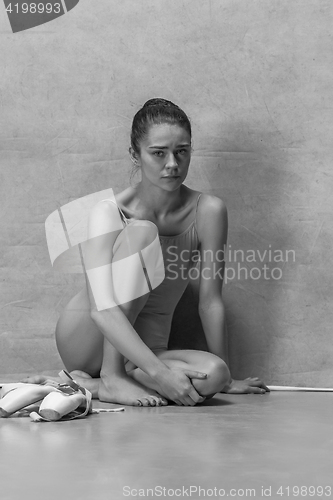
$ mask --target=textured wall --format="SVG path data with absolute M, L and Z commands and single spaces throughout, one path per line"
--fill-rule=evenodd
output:
M 333 385 L 332 308 L 332 158 L 333 57 L 331 32 L 333 8 L 330 0 L 212 0 L 205 2 L 199 0 L 81 1 L 71 12 L 47 24 L 17 34 L 12 34 L 4 9 L 0 7 L 0 160 L 1 240 L 0 273 L 1 281 L 0 374 L 58 370 L 61 365 L 54 342 L 54 329 L 60 310 L 83 282 L 82 276 L 60 275 L 51 269 L 45 240 L 44 224 L 46 217 L 58 207 L 76 198 L 112 186 L 116 192 L 126 187 L 129 181 L 130 164 L 127 155 L 129 129 L 133 114 L 148 97 L 163 96 L 180 104 L 191 116 L 194 132 L 194 153 L 188 186 L 223 197 L 229 209 L 231 262 L 227 264 L 231 278 L 224 289 L 229 324 L 231 365 L 234 376 L 260 375 L 269 383 Z M 178 309 L 176 327 L 189 333 L 195 323 L 191 289 Z M 187 313 L 187 325 L 179 326 L 179 308 Z M 270 272 L 276 267 L 282 270 L 281 279 L 273 279 Z M 286 262 L 286 250 L 295 250 L 295 257 Z M 273 261 L 278 254 L 281 262 Z

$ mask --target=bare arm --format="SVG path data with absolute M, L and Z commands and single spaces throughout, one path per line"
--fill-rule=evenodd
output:
M 198 220 L 198 229 L 201 246 L 201 264 L 199 298 L 199 312 L 209 351 L 223 359 L 228 365 L 228 342 L 225 313 L 225 309 L 222 298 L 222 288 L 225 263 L 224 258 L 224 252 L 227 240 L 228 224 L 227 211 L 223 201 L 218 198 L 206 195 L 202 202 L 206 205 L 201 208 Z M 245 393 L 249 392 L 260 393 L 269 389 L 257 378 L 249 378 L 243 381 L 234 380 L 230 377 L 229 384 L 225 387 L 223 392 L 234 393 Z
M 224 269 L 224 251 L 227 239 L 228 224 L 227 211 L 223 201 L 215 197 L 206 195 L 202 201 L 205 205 L 205 210 L 201 210 L 198 219 L 198 229 L 200 241 L 201 264 L 200 277 L 199 300 L 199 313 L 202 323 L 209 351 L 218 356 L 228 363 L 228 350 L 226 326 L 225 313 L 225 308 L 222 299 L 222 289 Z

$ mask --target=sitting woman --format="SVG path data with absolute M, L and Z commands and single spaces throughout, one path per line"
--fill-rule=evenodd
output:
M 232 380 L 227 364 L 227 347 L 225 313 L 221 292 L 224 261 L 220 258 L 227 240 L 227 211 L 222 199 L 195 191 L 184 185 L 191 159 L 191 127 L 188 117 L 177 105 L 163 99 L 151 99 L 135 115 L 132 126 L 130 156 L 135 166 L 141 170 L 141 182 L 135 187 L 129 187 L 116 196 L 115 200 L 103 200 L 94 207 L 90 214 L 87 244 L 83 250 L 87 286 L 70 301 L 59 319 L 56 330 L 56 341 L 61 358 L 73 377 L 102 401 L 138 406 L 154 406 L 165 405 L 172 401 L 179 405 L 194 405 L 219 392 L 238 393 L 265 393 L 269 389 L 257 378 L 249 378 L 243 381 Z M 199 312 L 209 352 L 192 350 L 168 350 L 168 342 L 174 310 L 189 281 L 189 271 L 197 263 L 195 257 L 200 251 L 200 266 Z

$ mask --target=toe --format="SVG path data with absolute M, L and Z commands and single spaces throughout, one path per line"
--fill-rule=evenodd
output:
M 144 397 L 139 400 L 141 401 L 143 406 L 146 407 L 151 406 L 150 401 L 150 399 L 146 397 Z

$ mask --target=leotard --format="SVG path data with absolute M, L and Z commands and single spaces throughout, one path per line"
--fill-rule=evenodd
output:
M 146 303 L 135 321 L 134 328 L 141 338 L 153 352 L 167 349 L 170 334 L 172 318 L 176 307 L 189 281 L 189 272 L 196 265 L 198 260 L 199 240 L 197 230 L 197 215 L 198 205 L 201 194 L 200 192 L 196 202 L 194 219 L 188 227 L 184 231 L 177 235 L 169 236 L 159 236 L 164 261 L 165 273 L 165 277 L 161 284 L 150 292 L 149 296 Z M 126 218 L 122 210 L 118 207 L 120 213 L 123 220 L 124 224 L 129 224 L 130 220 Z

